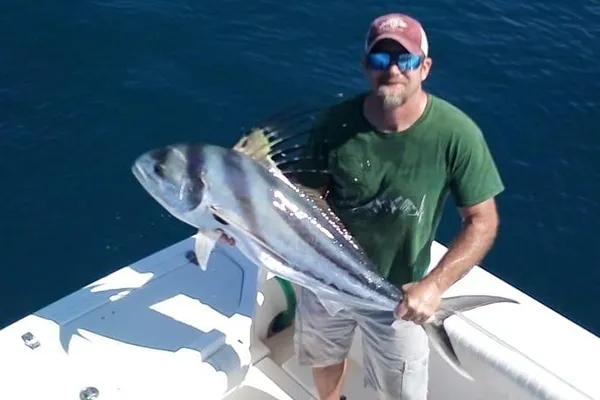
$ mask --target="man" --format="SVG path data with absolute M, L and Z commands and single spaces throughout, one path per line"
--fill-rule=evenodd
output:
M 299 181 L 302 185 L 319 191 L 362 247 L 382 276 L 402 288 L 405 298 L 394 312 L 376 312 L 346 308 L 331 314 L 310 290 L 301 289 L 298 301 L 295 337 L 296 351 L 301 364 L 312 366 L 314 381 L 321 400 L 338 400 L 341 395 L 347 357 L 356 325 L 362 329 L 366 384 L 376 389 L 384 399 L 425 400 L 427 395 L 429 350 L 426 334 L 420 326 L 435 312 L 445 291 L 484 257 L 494 241 L 498 225 L 498 218 L 494 199 L 504 188 L 484 137 L 475 123 L 455 106 L 423 90 L 422 83 L 428 76 L 431 66 L 427 37 L 420 23 L 407 15 L 389 14 L 375 19 L 368 29 L 363 66 L 372 90 L 333 107 L 321 121 L 311 140 L 310 155 L 323 156 L 331 173 L 330 178 L 304 178 Z M 462 229 L 441 261 L 427 275 L 430 259 L 430 248 L 440 220 L 444 202 L 448 194 L 452 195 L 462 216 Z

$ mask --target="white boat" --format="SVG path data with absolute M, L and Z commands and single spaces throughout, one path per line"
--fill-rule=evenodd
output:
M 218 244 L 205 272 L 194 263 L 192 237 L 175 244 L 111 274 L 0 330 L 0 399 L 13 400 L 45 399 L 154 400 L 162 399 L 293 400 L 317 399 L 309 368 L 298 366 L 292 346 L 292 326 L 278 332 L 273 326 L 293 316 L 294 290 L 289 283 L 270 276 L 260 279 L 257 267 L 251 264 L 234 248 Z M 470 272 L 446 294 L 493 294 L 518 300 L 520 304 L 495 304 L 450 317 L 445 325 L 462 365 L 474 378 L 470 381 L 458 374 L 432 349 L 430 372 L 430 400 L 461 399 L 466 400 L 527 399 L 587 400 L 600 398 L 600 339 L 557 313 L 479 267 Z M 376 395 L 362 385 L 360 334 L 358 330 L 350 355 L 349 369 L 344 388 L 348 400 L 376 399 Z M 431 249 L 433 266 L 447 249 L 436 241 Z

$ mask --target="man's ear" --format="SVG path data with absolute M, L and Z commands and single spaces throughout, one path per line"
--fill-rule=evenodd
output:
M 422 63 L 421 70 L 421 81 L 425 81 L 429 75 L 431 68 L 432 64 L 432 60 L 430 57 L 426 57 L 423 61 Z

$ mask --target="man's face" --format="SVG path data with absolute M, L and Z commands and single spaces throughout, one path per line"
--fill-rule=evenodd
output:
M 403 104 L 413 95 L 417 92 L 428 75 L 431 64 L 431 59 L 411 54 L 399 43 L 390 39 L 381 39 L 364 58 L 363 64 L 367 77 L 376 93 L 383 101 L 385 108 L 394 108 Z

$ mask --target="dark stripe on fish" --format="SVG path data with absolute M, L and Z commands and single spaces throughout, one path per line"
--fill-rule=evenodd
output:
M 260 233 L 261 229 L 254 211 L 254 204 L 251 198 L 247 197 L 251 195 L 249 179 L 254 173 L 270 184 L 276 181 L 275 185 L 279 186 L 284 194 L 289 191 L 283 182 L 279 182 L 268 170 L 258 163 L 246 163 L 245 157 L 233 151 L 226 153 L 224 161 L 228 168 L 235 168 L 239 172 L 227 175 L 241 177 L 236 181 L 230 183 L 239 209 L 245 214 L 241 216 L 249 223 L 248 229 L 265 243 L 268 243 Z M 362 275 L 352 268 L 344 258 L 339 256 L 341 252 L 349 252 L 350 259 L 354 257 L 352 245 L 343 249 L 337 248 L 337 243 L 329 239 L 323 240 L 310 240 L 317 235 L 324 235 L 316 227 L 306 224 L 306 222 L 285 213 L 285 216 L 281 215 L 286 222 L 296 231 L 298 238 L 315 251 L 320 256 L 344 270 L 353 280 L 357 281 L 377 292 L 386 295 L 387 291 L 377 287 L 373 287 L 372 283 L 367 276 Z M 327 282 L 308 271 L 301 272 L 308 273 L 320 282 L 339 291 L 352 295 L 356 294 L 337 286 L 332 282 Z M 340 233 L 344 231 L 333 220 L 329 220 L 333 226 L 328 228 L 338 235 L 342 243 L 348 240 Z M 323 219 L 328 219 L 319 208 L 312 209 L 308 200 L 301 208 L 310 213 L 317 213 Z M 319 246 L 319 243 L 324 243 L 324 246 Z M 358 257 L 362 255 L 357 252 Z M 248 168 L 251 164 L 252 168 Z
M 188 185 L 181 190 L 185 190 L 184 194 L 186 200 L 190 206 L 191 209 L 198 207 L 202 201 L 204 193 L 204 183 L 201 178 L 201 173 L 204 168 L 204 163 L 205 159 L 204 150 L 202 147 L 194 146 L 185 147 L 186 167 L 186 173 L 189 179 Z
M 225 154 L 224 159 L 225 163 L 224 168 L 227 168 L 227 164 L 231 167 L 237 169 L 239 173 L 227 174 L 231 176 L 240 177 L 240 179 L 230 183 L 238 209 L 243 213 L 242 219 L 248 222 L 248 229 L 258 238 L 264 242 L 265 241 L 264 237 L 260 234 L 261 231 L 259 222 L 252 201 L 249 197 L 251 193 L 251 187 L 248 175 L 248 170 L 243 166 L 244 161 L 242 157 L 238 152 L 233 151 L 229 151 Z
M 252 201 L 246 197 L 251 193 L 248 176 L 249 173 L 255 173 L 260 176 L 261 175 L 268 182 L 274 179 L 267 170 L 260 165 L 255 163 L 249 163 L 253 168 L 249 170 L 245 168 L 243 157 L 234 152 L 228 152 L 225 156 L 225 163 L 238 170 L 239 174 L 230 174 L 233 176 L 239 176 L 243 178 L 232 183 L 234 193 L 234 197 L 240 210 L 244 213 L 243 218 L 249 222 L 249 228 L 253 234 L 260 238 L 263 242 L 268 243 L 258 234 L 261 230 L 257 220 Z M 326 249 L 321 248 L 308 241 L 308 239 L 318 233 L 305 228 L 302 222 L 296 218 L 292 218 L 294 225 L 299 233 L 299 238 L 306 244 L 312 248 L 320 255 L 333 263 L 340 263 L 341 260 L 335 258 L 328 253 Z M 329 286 L 332 286 L 331 282 L 326 282 L 317 276 L 307 271 L 302 271 L 309 274 L 319 281 Z

